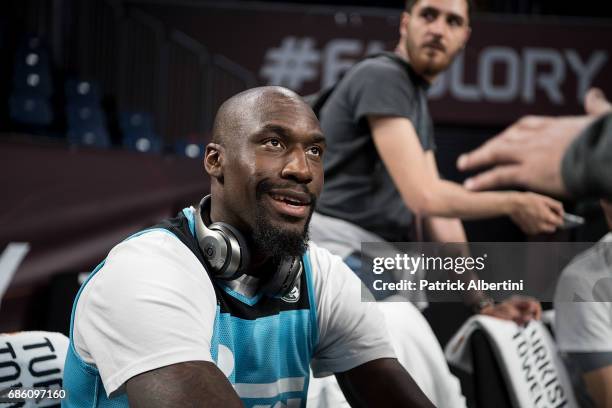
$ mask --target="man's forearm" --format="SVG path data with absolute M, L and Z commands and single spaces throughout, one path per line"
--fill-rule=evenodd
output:
M 467 190 L 457 183 L 441 179 L 437 179 L 430 188 L 429 196 L 426 206 L 423 210 L 430 216 L 455 217 L 465 219 L 488 218 L 511 215 L 515 208 L 519 199 L 519 193 L 510 191 L 506 192 L 472 192 Z
M 434 406 L 405 369 L 396 359 L 386 358 L 367 362 L 346 372 L 336 374 L 337 381 L 351 407 L 373 407 L 377 406 L 394 407 L 425 408 L 433 408 Z
M 147 408 L 186 407 L 194 406 L 203 407 L 231 407 L 238 408 L 244 406 L 242 402 L 225 376 L 214 363 L 203 361 L 189 361 L 158 368 L 135 376 L 128 380 L 126 389 L 130 406 Z
M 439 217 L 434 216 L 424 218 L 424 226 L 430 240 L 434 242 L 467 242 L 466 234 L 460 219 L 456 218 Z

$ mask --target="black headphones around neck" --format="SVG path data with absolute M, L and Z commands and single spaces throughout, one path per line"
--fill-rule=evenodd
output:
M 215 278 L 223 280 L 235 280 L 244 274 L 249 264 L 250 256 L 246 241 L 240 232 L 229 224 L 222 222 L 217 222 L 210 224 L 210 209 L 211 195 L 206 195 L 201 201 L 195 213 L 195 224 L 196 238 L 210 272 Z M 289 294 L 299 281 L 303 269 L 301 259 L 297 257 L 285 257 L 279 262 L 276 272 L 263 282 L 260 291 L 271 297 L 281 297 Z

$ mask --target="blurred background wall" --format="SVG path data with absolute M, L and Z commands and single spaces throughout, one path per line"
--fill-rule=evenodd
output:
M 232 94 L 260 84 L 284 85 L 305 96 L 335 83 L 350 66 L 369 53 L 395 48 L 402 1 L 209 2 L 205 1 L 39 0 L 8 0 L 0 3 L 0 150 L 0 249 L 6 256 L 9 243 L 28 243 L 27 252 L 12 271 L 0 309 L 0 331 L 47 328 L 65 330 L 77 274 L 91 270 L 117 241 L 194 202 L 209 189 L 200 161 L 217 107 Z M 491 0 L 478 2 L 472 23 L 473 35 L 464 53 L 429 90 L 441 171 L 446 178 L 461 182 L 466 175 L 457 173 L 454 164 L 457 156 L 486 140 L 525 114 L 581 114 L 583 93 L 592 85 L 612 93 L 612 24 L 605 2 L 589 1 L 580 2 Z M 507 219 L 465 223 L 471 241 L 518 241 L 526 239 Z M 595 240 L 602 234 L 599 209 L 594 203 L 566 203 L 568 210 L 587 216 L 587 225 L 579 230 L 540 239 Z

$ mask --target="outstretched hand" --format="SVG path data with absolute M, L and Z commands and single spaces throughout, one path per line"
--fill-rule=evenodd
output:
M 562 203 L 547 196 L 529 192 L 515 194 L 517 206 L 516 205 L 510 216 L 514 223 L 518 225 L 525 234 L 530 235 L 545 233 L 552 233 L 563 224 L 563 214 L 564 212 Z
M 584 100 L 584 105 L 585 111 L 588 115 L 597 116 L 605 114 L 612 112 L 612 105 L 607 99 L 605 95 L 601 89 L 597 88 L 591 88 L 586 92 Z
M 594 118 L 585 115 L 573 117 L 554 117 L 526 116 L 475 150 L 460 156 L 457 162 L 458 168 L 463 171 L 474 170 L 491 166 L 491 168 L 465 180 L 464 186 L 471 190 L 484 190 L 511 186 L 515 186 L 559 196 L 567 194 L 561 175 L 561 161 L 568 146 Z
M 464 183 L 465 187 L 471 190 L 482 190 L 514 186 L 558 196 L 567 195 L 567 190 L 562 180 L 561 171 L 561 162 L 569 145 L 597 116 L 612 112 L 612 105 L 606 98 L 602 91 L 594 87 L 586 93 L 584 105 L 587 115 L 559 117 L 529 116 L 522 118 L 478 148 L 459 157 L 457 163 L 459 170 L 468 171 L 491 167 L 473 177 L 468 178 Z

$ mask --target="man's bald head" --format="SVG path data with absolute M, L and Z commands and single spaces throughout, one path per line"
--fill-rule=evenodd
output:
M 309 106 L 294 92 L 286 88 L 275 86 L 265 86 L 250 89 L 233 96 L 224 102 L 219 109 L 215 118 L 213 129 L 212 142 L 224 145 L 248 135 L 252 129 L 260 124 L 280 115 L 286 114 L 287 110 L 293 110 L 297 109 L 308 115 L 309 119 L 316 118 Z
M 307 245 L 308 237 L 308 224 L 323 184 L 323 155 L 325 148 L 325 140 L 318 121 L 310 107 L 294 92 L 280 87 L 261 87 L 245 91 L 227 100 L 220 108 L 215 119 L 212 142 L 207 145 L 204 160 L 205 169 L 211 177 L 211 221 L 228 223 L 243 233 L 255 253 L 263 259 L 289 256 L 296 257 L 302 255 Z

